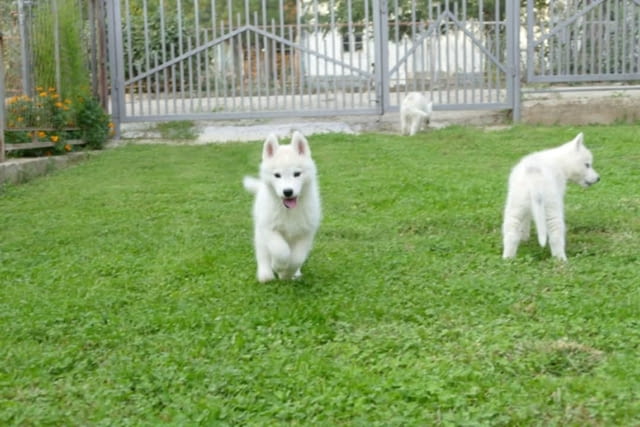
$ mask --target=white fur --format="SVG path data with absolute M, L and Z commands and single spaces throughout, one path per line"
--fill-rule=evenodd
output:
M 321 206 L 315 164 L 312 158 L 308 142 L 300 132 L 294 132 L 290 145 L 280 145 L 275 135 L 269 135 L 264 144 L 262 160 L 260 167 L 260 178 L 245 177 L 243 181 L 244 187 L 255 195 L 253 210 L 255 255 L 257 262 L 257 277 L 260 282 L 266 282 L 275 278 L 288 279 L 301 276 L 300 268 L 307 258 L 312 246 L 315 234 L 321 221 Z
M 593 168 L 593 158 L 591 152 L 584 146 L 583 133 L 579 133 L 573 140 L 555 148 L 533 153 L 525 157 L 512 169 L 509 179 L 508 192 L 504 214 L 503 231 L 503 258 L 513 258 L 516 254 L 519 242 L 529 239 L 531 219 L 535 222 L 539 244 L 544 247 L 548 238 L 552 256 L 566 261 L 565 245 L 564 198 L 566 183 L 570 181 L 586 187 L 599 181 L 600 177 Z
M 406 95 L 402 102 L 400 111 L 401 125 L 401 132 L 405 135 L 414 135 L 419 131 L 424 129 L 431 119 L 432 109 L 432 105 L 423 94 L 414 92 Z

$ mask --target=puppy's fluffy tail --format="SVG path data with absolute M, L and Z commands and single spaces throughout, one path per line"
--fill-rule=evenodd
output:
M 531 204 L 532 216 L 535 223 L 539 243 L 542 248 L 546 245 L 547 237 L 546 216 L 545 211 L 544 200 L 543 196 L 540 192 L 536 191 L 531 191 Z
M 254 177 L 246 176 L 243 179 L 243 185 L 246 190 L 253 194 L 257 194 L 260 185 L 260 181 Z

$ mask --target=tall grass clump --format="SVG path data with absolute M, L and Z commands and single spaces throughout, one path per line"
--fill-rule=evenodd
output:
M 88 51 L 82 38 L 84 22 L 77 0 L 58 0 L 55 10 L 49 1 L 34 3 L 33 8 L 32 46 L 35 72 L 34 77 L 36 86 L 47 88 L 54 86 L 63 97 L 74 98 L 88 92 L 90 87 L 87 55 Z M 56 40 L 59 44 L 59 49 L 56 53 Z

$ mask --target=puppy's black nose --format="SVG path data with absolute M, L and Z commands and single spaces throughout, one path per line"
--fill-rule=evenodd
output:
M 601 178 L 600 177 L 599 175 L 596 180 L 596 182 L 599 182 Z
M 288 198 L 292 196 L 293 194 L 293 190 L 289 189 L 285 189 L 284 191 L 283 189 L 283 195 Z

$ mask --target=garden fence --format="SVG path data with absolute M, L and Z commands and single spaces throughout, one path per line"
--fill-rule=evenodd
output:
M 403 97 L 410 92 L 423 92 L 433 100 L 435 110 L 499 109 L 512 111 L 515 120 L 519 118 L 521 92 L 536 84 L 536 91 L 555 84 L 571 86 L 581 83 L 621 82 L 630 87 L 640 79 L 640 2 L 636 0 L 524 0 L 520 1 L 498 0 L 365 0 L 359 1 L 315 0 L 155 0 L 42 0 L 38 2 L 19 1 L 0 5 L 3 16 L 13 16 L 6 9 L 18 4 L 19 28 L 9 35 L 21 43 L 9 43 L 7 96 L 17 95 L 16 70 L 22 68 L 22 89 L 28 89 L 34 74 L 48 71 L 33 64 L 34 51 L 14 49 L 28 42 L 38 44 L 40 57 L 56 58 L 53 87 L 62 91 L 67 74 L 62 67 L 73 59 L 86 61 L 86 81 L 109 110 L 117 126 L 123 122 L 367 114 L 376 115 L 398 111 Z M 83 36 L 83 48 L 65 50 L 64 62 L 60 60 L 60 48 L 70 39 L 56 28 L 69 29 L 64 20 L 81 23 L 77 31 Z M 50 17 L 61 13 L 62 4 L 77 3 L 76 15 Z M 89 52 L 84 60 L 69 53 Z

